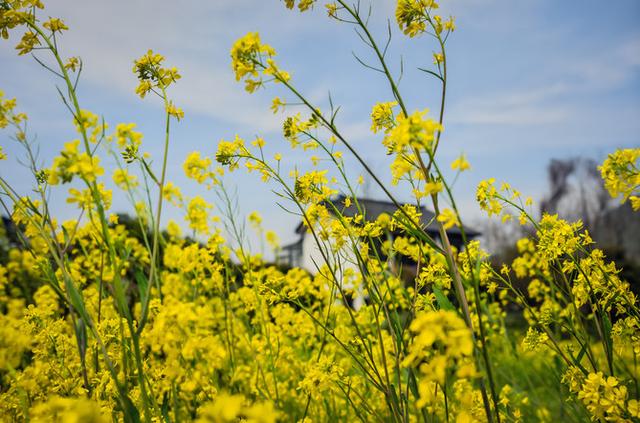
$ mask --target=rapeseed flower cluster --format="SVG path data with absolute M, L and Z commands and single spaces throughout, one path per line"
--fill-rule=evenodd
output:
M 621 201 L 624 202 L 629 200 L 634 210 L 640 210 L 640 148 L 619 150 L 609 156 L 599 168 L 606 187 L 612 197 L 617 197 L 622 196 Z
M 438 2 L 434 0 L 398 0 L 396 8 L 395 15 L 397 23 L 402 31 L 411 38 L 430 30 L 435 34 L 440 35 L 443 31 L 450 32 L 456 29 L 453 17 L 444 22 L 441 16 L 432 13 L 439 8 Z M 443 60 L 435 60 L 441 63 Z
M 165 59 L 162 55 L 149 50 L 146 54 L 135 60 L 134 64 L 133 71 L 137 76 L 140 83 L 135 92 L 140 95 L 141 99 L 145 97 L 147 93 L 155 89 L 164 90 L 181 78 L 176 67 L 166 68 L 162 66 Z
M 287 82 L 290 78 L 288 73 L 278 68 L 273 58 L 276 54 L 275 50 L 270 46 L 262 43 L 258 33 L 249 33 L 235 42 L 231 50 L 232 66 L 237 82 L 244 78 L 245 84 L 245 88 L 250 94 L 265 83 L 260 74 L 273 78 L 269 79 L 278 82 Z M 303 3 L 309 3 L 304 0 Z
M 603 421 L 618 421 L 616 422 L 628 421 L 629 417 L 638 417 L 638 404 L 637 400 L 632 400 L 627 403 L 627 398 L 628 394 L 626 386 L 621 386 L 619 381 L 613 376 L 605 377 L 601 371 L 597 373 L 590 373 L 585 380 L 580 390 L 577 395 L 584 403 L 594 419 L 599 419 Z

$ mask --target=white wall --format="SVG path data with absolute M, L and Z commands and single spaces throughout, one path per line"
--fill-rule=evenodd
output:
M 326 264 L 320 249 L 316 243 L 314 238 L 309 230 L 304 234 L 303 247 L 303 253 L 301 267 L 308 271 L 314 275 L 318 273 L 318 269 Z M 335 265 L 335 259 L 340 260 L 341 270 L 336 272 L 336 276 L 340 282 L 343 278 L 343 272 L 347 269 L 353 269 L 357 274 L 360 268 L 355 264 L 357 261 L 355 255 L 352 250 L 352 245 L 348 243 L 340 249 L 339 257 L 331 256 L 329 258 L 331 264 Z M 356 309 L 363 303 L 362 295 L 356 295 L 355 302 Z M 343 288 L 352 288 L 349 284 Z

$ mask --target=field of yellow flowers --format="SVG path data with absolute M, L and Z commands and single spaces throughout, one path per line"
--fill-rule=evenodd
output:
M 322 110 L 297 89 L 295 82 L 277 63 L 275 49 L 250 32 L 231 47 L 231 66 L 249 93 L 277 83 L 288 90 L 289 100 L 273 99 L 273 110 L 292 111 L 283 122 L 283 135 L 291 146 L 322 158 L 323 167 L 304 173 L 282 167 L 282 156 L 266 157 L 263 138 L 221 140 L 215 152 L 191 153 L 184 162 L 185 175 L 203 185 L 203 195 L 189 198 L 165 178 L 172 125 L 185 115 L 170 95 L 179 86 L 180 72 L 152 50 L 135 61 L 139 97 L 159 96 L 164 103 L 165 128 L 164 155 L 152 161 L 133 123 L 118 123 L 112 132 L 100 116 L 82 108 L 76 89 L 82 59 L 63 56 L 64 20 L 48 17 L 41 0 L 0 0 L 0 32 L 5 40 L 11 31 L 22 35 L 16 51 L 21 56 L 38 49 L 44 67 L 62 81 L 60 93 L 77 134 L 45 168 L 38 167 L 26 113 L 0 93 L 0 124 L 24 150 L 33 178 L 33 192 L 18 192 L 0 175 L 0 197 L 17 228 L 18 245 L 0 245 L 0 420 L 44 422 L 154 421 L 249 422 L 461 422 L 640 421 L 638 358 L 640 351 L 640 311 L 635 295 L 579 222 L 567 222 L 552 214 L 534 219 L 531 201 L 508 184 L 487 180 L 477 187 L 477 200 L 484 211 L 534 227 L 534 235 L 517 242 L 519 257 L 497 270 L 477 241 L 467 239 L 444 166 L 461 173 L 470 167 L 463 154 L 452 163 L 441 163 L 436 152 L 446 136 L 443 126 L 447 78 L 446 44 L 456 27 L 454 19 L 439 16 L 436 0 L 398 0 L 393 20 L 408 38 L 427 33 L 435 50 L 432 69 L 426 71 L 443 86 L 439 113 L 407 109 L 385 59 L 386 48 L 368 28 L 365 6 L 344 1 L 285 0 L 283 8 L 326 7 L 328 18 L 355 27 L 376 58 L 394 99 L 372 106 L 371 130 L 394 159 L 390 169 L 393 183 L 411 185 L 416 206 L 399 206 L 395 213 L 370 221 L 362 213 L 347 217 L 341 206 L 359 208 L 356 182 L 347 179 L 342 151 L 349 152 L 396 205 L 391 189 L 374 174 L 335 123 L 336 109 Z M 280 186 L 278 194 L 300 217 L 322 256 L 315 275 L 298 268 L 285 269 L 268 263 L 227 239 L 212 219 L 212 201 L 229 202 L 219 177 L 243 169 Z M 640 210 L 640 149 L 613 151 L 600 168 L 608 192 Z M 137 204 L 133 223 L 125 226 L 110 210 L 112 193 L 104 184 L 108 177 Z M 48 202 L 54 192 L 62 195 L 81 212 L 82 219 L 61 222 L 51 215 Z M 183 237 L 177 224 L 159 227 L 166 206 L 181 208 L 198 241 Z M 421 204 L 434 209 L 439 236 L 435 239 L 420 222 Z M 402 258 L 417 264 L 417 274 L 408 281 L 395 264 Z M 462 233 L 464 248 L 453 248 L 448 231 L 457 226 Z M 527 323 L 523 330 L 507 325 L 507 311 Z M 100 157 L 116 160 L 117 169 L 106 171 Z M 229 215 L 228 233 L 238 233 L 240 224 Z M 516 278 L 529 281 L 525 292 L 511 282 Z M 340 192 L 347 196 L 342 205 L 328 201 Z M 273 233 L 260 230 L 270 244 L 278 243 Z M 366 299 L 361 307 L 350 306 L 356 295 Z M 252 224 L 260 228 L 260 216 L 252 215 Z

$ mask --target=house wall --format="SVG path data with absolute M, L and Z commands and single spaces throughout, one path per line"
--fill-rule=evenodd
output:
M 308 271 L 315 276 L 318 272 L 318 268 L 326 264 L 322 254 L 312 234 L 307 231 L 304 235 L 302 252 L 303 250 L 301 267 Z M 357 261 L 351 247 L 351 245 L 347 244 L 340 251 L 340 258 L 341 270 L 336 271 L 336 276 L 340 282 L 343 280 L 343 274 L 348 268 L 358 272 L 359 267 L 355 264 Z M 353 306 L 359 308 L 364 302 L 364 295 L 361 293 L 355 296 Z M 353 288 L 349 284 L 345 284 L 344 288 Z M 330 261 L 332 264 L 334 259 L 330 257 Z
M 302 252 L 303 251 L 301 267 L 307 270 L 314 275 L 317 273 L 317 269 L 316 265 L 321 266 L 325 264 L 325 262 L 320 250 L 315 241 L 314 237 L 308 232 L 304 236 Z M 340 250 L 340 256 L 342 257 L 341 262 L 343 269 L 351 268 L 352 269 L 357 270 L 357 266 L 355 266 L 355 255 L 347 245 Z

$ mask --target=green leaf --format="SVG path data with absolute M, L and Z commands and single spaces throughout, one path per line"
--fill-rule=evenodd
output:
M 583 344 L 581 349 L 576 358 L 576 362 L 579 363 L 581 362 L 582 358 L 586 352 L 587 344 Z
M 62 228 L 62 229 L 64 241 L 64 245 L 65 245 L 69 244 L 70 236 L 67 230 L 63 225 Z
M 85 320 L 81 317 L 77 319 L 75 326 L 76 335 L 78 343 L 79 353 L 82 361 L 84 362 L 86 354 L 87 348 L 87 334 Z
M 163 401 L 161 407 L 161 413 L 163 417 L 165 422 L 170 422 L 169 411 L 170 408 L 169 397 L 167 393 L 165 393 L 163 397 Z
M 433 288 L 433 292 L 436 298 L 436 300 L 440 308 L 441 309 L 446 310 L 455 311 L 456 309 L 439 287 L 435 286 Z
M 613 342 L 611 334 L 612 330 L 612 325 L 607 313 L 602 313 L 602 319 L 603 325 L 604 335 L 606 346 L 606 352 L 608 361 L 610 364 L 613 363 Z
M 438 74 L 432 71 L 427 69 L 421 68 L 418 67 L 418 70 L 422 71 L 436 77 L 436 78 L 444 82 L 443 78 Z
M 75 310 L 79 315 L 85 322 L 89 322 L 90 320 L 86 310 L 81 292 L 78 289 L 72 281 L 71 281 L 69 276 L 65 276 L 64 279 L 65 284 L 65 288 L 69 296 L 71 304 Z
M 126 299 L 125 290 L 118 270 L 115 272 L 113 284 L 114 290 L 114 297 L 117 307 L 118 312 L 130 322 L 132 321 L 131 314 Z
M 121 394 L 120 398 L 122 402 L 123 409 L 124 419 L 126 423 L 140 423 L 140 414 L 138 410 L 131 400 L 127 395 L 123 395 Z
M 134 275 L 139 290 L 140 298 L 141 303 L 145 304 L 147 300 L 148 278 L 137 268 Z

